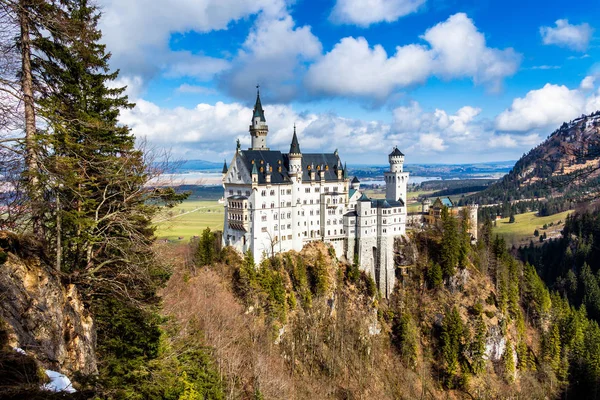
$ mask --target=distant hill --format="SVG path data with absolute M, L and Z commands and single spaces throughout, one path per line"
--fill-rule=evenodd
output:
M 212 172 L 221 171 L 224 163 L 206 161 L 204 160 L 186 160 L 181 162 L 181 165 L 179 165 L 174 169 L 174 173 L 181 173 L 195 171 L 208 171 Z
M 499 181 L 478 194 L 471 196 L 470 200 L 483 204 L 497 203 L 507 201 L 538 198 L 555 199 L 577 202 L 596 195 L 598 191 L 600 180 L 600 111 L 588 115 L 584 115 L 572 121 L 563 123 L 560 128 L 551 133 L 546 140 L 523 156 L 514 166 L 512 170 Z

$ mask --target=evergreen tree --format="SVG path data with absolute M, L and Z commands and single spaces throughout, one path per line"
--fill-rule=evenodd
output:
M 509 382 L 513 382 L 515 377 L 515 368 L 514 353 L 511 341 L 507 339 L 506 345 L 506 349 L 503 355 L 504 369 L 506 380 Z
M 471 246 L 471 235 L 469 232 L 471 225 L 470 217 L 468 208 L 464 208 L 461 210 L 460 229 L 459 251 L 458 256 L 458 263 L 461 268 L 466 268 L 468 260 L 468 257 Z
M 429 287 L 433 289 L 437 288 L 442 285 L 443 281 L 443 274 L 441 266 L 437 263 L 433 262 L 427 269 L 426 276 L 427 282 Z
M 443 232 L 441 247 L 441 265 L 445 277 L 452 277 L 456 272 L 456 267 L 458 263 L 460 249 L 455 218 L 450 215 L 447 207 L 444 207 L 441 212 L 441 216 Z
M 461 343 L 464 330 L 462 320 L 456 307 L 453 307 L 452 310 L 448 311 L 445 316 L 443 321 L 441 337 L 440 336 L 443 367 L 445 374 L 445 383 L 448 388 L 455 388 L 459 374 L 459 358 L 462 352 Z

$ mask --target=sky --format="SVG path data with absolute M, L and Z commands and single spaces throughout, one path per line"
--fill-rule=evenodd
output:
M 295 123 L 302 152 L 331 152 L 338 148 L 341 158 L 351 164 L 384 164 L 395 145 L 405 154 L 406 163 L 466 163 L 515 160 L 540 143 L 564 122 L 600 109 L 600 2 L 596 0 L 231 0 L 98 0 L 102 15 L 100 26 L 108 51 L 112 52 L 111 67 L 121 71 L 116 86 L 127 86 L 127 93 L 136 106 L 122 112 L 121 122 L 130 126 L 136 137 L 159 149 L 167 149 L 175 159 L 231 160 L 239 138 L 243 147 L 250 147 L 249 127 L 258 84 L 269 130 L 267 141 L 269 148 L 288 152 Z

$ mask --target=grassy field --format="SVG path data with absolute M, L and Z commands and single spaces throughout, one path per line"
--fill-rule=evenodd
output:
M 564 212 L 544 217 L 538 217 L 536 212 L 532 212 L 515 215 L 515 223 L 509 223 L 509 218 L 505 218 L 497 221 L 493 233 L 502 236 L 509 245 L 513 244 L 518 247 L 520 245 L 528 245 L 530 241 L 539 242 L 539 239 L 532 234 L 537 229 L 542 236 L 545 232 L 548 238 L 559 236 L 564 224 L 567 215 L 573 211 L 566 211 Z M 544 231 L 543 227 L 546 223 L 548 225 L 553 224 Z
M 156 219 L 157 230 L 156 234 L 159 239 L 178 240 L 189 241 L 189 239 L 195 235 L 199 235 L 207 226 L 214 230 L 222 230 L 224 217 L 223 206 L 216 201 L 205 201 L 191 200 L 184 202 L 180 205 L 172 209 L 168 210 Z

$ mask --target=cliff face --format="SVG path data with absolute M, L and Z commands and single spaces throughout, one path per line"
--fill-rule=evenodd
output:
M 32 252 L 28 255 L 18 249 L 24 248 L 17 237 L 6 232 L 0 232 L 0 244 L 6 252 L 6 260 L 0 267 L 0 318 L 9 325 L 9 344 L 13 347 L 20 347 L 41 362 L 46 368 L 62 372 L 68 375 L 78 372 L 87 375 L 97 372 L 95 349 L 96 337 L 94 323 L 75 286 L 71 284 L 63 285 L 55 271 Z

